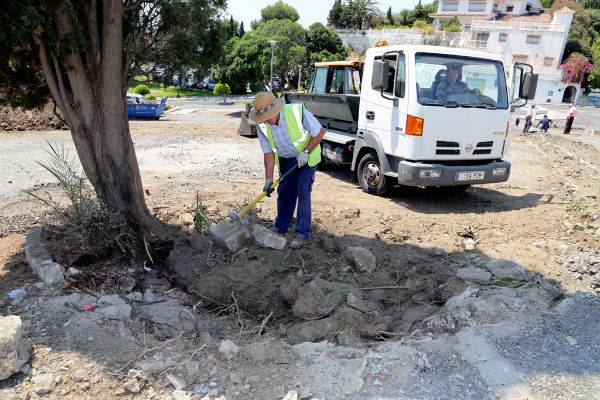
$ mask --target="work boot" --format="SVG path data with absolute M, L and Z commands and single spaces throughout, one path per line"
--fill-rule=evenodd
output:
M 273 232 L 279 235 L 285 235 L 286 233 L 287 232 L 283 232 L 275 227 L 274 225 L 271 229 L 272 231 Z
M 297 250 L 301 248 L 306 244 L 307 240 L 307 239 L 302 237 L 296 236 L 292 241 L 289 246 L 290 249 Z

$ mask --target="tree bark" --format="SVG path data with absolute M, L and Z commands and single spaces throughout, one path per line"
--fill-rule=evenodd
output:
M 46 44 L 38 36 L 34 36 L 45 76 L 53 97 L 65 117 L 84 171 L 104 206 L 122 213 L 140 227 L 151 223 L 151 215 L 145 204 L 143 188 L 128 122 L 126 104 L 126 89 L 122 83 L 127 81 L 125 61 L 123 54 L 123 2 L 119 0 L 91 1 L 79 1 L 78 13 L 74 15 L 66 8 L 56 8 L 54 21 L 60 41 L 66 43 L 73 40 L 74 24 L 78 23 L 89 35 L 87 46 L 74 47 L 66 57 L 61 51 Z

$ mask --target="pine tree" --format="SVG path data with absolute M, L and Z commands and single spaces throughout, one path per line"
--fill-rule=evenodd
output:
M 390 6 L 387 11 L 387 15 L 386 17 L 389 22 L 390 25 L 394 25 L 395 24 L 394 19 L 392 15 L 392 13 L 391 6 Z
M 243 37 L 245 32 L 244 27 L 243 21 L 241 22 L 240 23 L 240 24 L 238 32 L 238 37 L 242 38 Z

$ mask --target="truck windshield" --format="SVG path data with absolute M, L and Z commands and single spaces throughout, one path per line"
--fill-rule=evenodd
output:
M 415 57 L 416 69 L 416 79 L 418 100 L 420 104 L 431 106 L 445 106 L 449 104 L 467 108 L 474 107 L 488 109 L 507 109 L 508 105 L 506 85 L 503 64 L 499 61 L 437 54 L 417 53 Z

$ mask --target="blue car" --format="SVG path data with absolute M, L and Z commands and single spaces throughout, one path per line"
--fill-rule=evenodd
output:
M 158 120 L 162 114 L 163 114 L 167 97 L 163 98 L 160 103 L 147 103 L 147 100 L 144 96 L 136 94 L 127 94 L 127 109 L 129 118 L 135 118 L 154 119 Z

